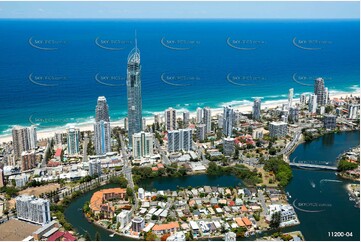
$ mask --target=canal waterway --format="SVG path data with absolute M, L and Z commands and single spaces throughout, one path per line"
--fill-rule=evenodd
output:
M 341 178 L 333 171 L 307 170 L 297 169 L 293 169 L 293 179 L 286 188 L 286 192 L 290 194 L 289 202 L 294 205 L 296 211 L 301 223 L 300 225 L 284 229 L 283 231 L 289 231 L 300 230 L 304 235 L 306 240 L 359 240 L 360 236 L 359 230 L 360 226 L 359 208 L 356 208 L 354 202 L 350 200 L 346 189 L 346 185 L 353 182 Z M 345 132 L 326 135 L 310 142 L 300 144 L 291 155 L 289 160 L 302 161 L 327 161 L 329 165 L 336 165 L 336 157 L 345 151 L 359 144 L 360 136 L 359 130 L 351 132 Z M 160 177 L 141 181 L 140 185 L 147 190 L 157 189 L 158 190 L 175 190 L 178 188 L 191 186 L 195 187 L 207 185 L 212 186 L 242 186 L 241 180 L 231 175 L 215 176 L 204 175 L 189 176 L 177 178 L 173 177 Z M 93 193 L 97 190 L 117 186 L 114 184 L 108 184 L 97 189 L 86 193 L 72 202 L 65 211 L 65 217 L 74 227 L 78 233 L 82 234 L 89 233 L 94 240 L 95 234 L 98 230 L 102 240 L 129 240 L 128 238 L 116 235 L 110 238 L 110 232 L 87 221 L 81 210 L 85 202 L 90 200 Z M 343 237 L 333 237 L 329 235 L 333 232 L 343 232 Z

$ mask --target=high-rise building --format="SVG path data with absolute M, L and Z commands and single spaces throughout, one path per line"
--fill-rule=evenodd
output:
M 224 138 L 223 141 L 223 154 L 227 156 L 231 156 L 234 152 L 235 149 L 234 144 L 234 138 Z
M 100 176 L 101 174 L 101 162 L 98 158 L 97 160 L 93 160 L 89 161 L 89 175 L 92 176 Z
M 206 126 L 206 132 L 209 133 L 211 132 L 211 109 L 209 107 L 205 107 L 204 109 L 203 107 L 203 124 L 207 125 Z
M 289 122 L 294 123 L 298 122 L 299 118 L 299 108 L 297 107 L 290 107 L 289 111 L 288 120 Z
M 206 137 L 206 125 L 204 124 L 198 124 L 196 125 L 196 129 L 197 139 L 200 141 L 204 141 Z
M 50 204 L 49 200 L 42 199 L 38 198 L 35 198 L 35 196 L 21 195 L 15 198 L 16 202 L 17 218 L 23 220 L 43 225 L 48 223 L 51 221 L 50 212 Z
M 138 159 L 146 157 L 149 157 L 153 155 L 153 151 L 154 137 L 152 133 L 143 132 L 142 130 L 142 132 L 134 134 L 133 137 L 133 158 Z
M 287 134 L 288 129 L 287 127 L 287 123 L 283 122 L 271 122 L 269 125 L 269 129 L 270 137 L 274 138 L 278 138 L 285 137 Z
M 14 149 L 14 153 L 16 158 L 20 158 L 22 152 L 27 150 L 34 149 L 37 147 L 37 135 L 36 128 L 34 125 L 29 127 L 14 126 L 12 130 L 13 145 Z
M 132 140 L 133 134 L 137 133 L 142 131 L 142 106 L 141 83 L 141 71 L 140 56 L 140 52 L 137 46 L 137 41 L 135 38 L 135 46 L 129 54 L 127 62 L 128 62 L 127 69 L 127 87 L 128 109 L 128 128 L 129 146 L 132 147 Z
M 106 98 L 103 96 L 99 96 L 98 98 L 96 107 L 95 112 L 95 122 L 103 121 L 108 122 L 110 122 L 109 111 L 109 109 Z
M 71 127 L 66 130 L 67 132 L 67 143 L 68 151 L 67 151 L 69 155 L 72 155 L 79 154 L 79 147 L 80 131 L 74 127 Z
M 110 122 L 107 122 L 102 120 L 97 122 L 94 125 L 94 142 L 95 150 L 97 155 L 103 155 L 107 153 L 107 152 L 111 152 L 111 131 Z
M 317 109 L 317 100 L 318 98 L 316 94 L 311 94 L 309 97 L 308 107 L 308 111 L 311 113 L 316 113 Z
M 4 173 L 3 169 L 0 169 L 0 188 L 4 187 L 5 184 Z
M 325 87 L 325 100 L 326 98 L 325 104 L 327 105 L 329 102 L 329 91 L 327 87 Z
M 147 128 L 146 122 L 146 118 L 143 118 L 142 121 L 142 129 L 144 132 Z
M 27 128 L 28 130 L 29 145 L 29 149 L 35 149 L 37 146 L 37 134 L 36 127 L 37 126 L 33 125 Z
M 189 111 L 184 111 L 183 114 L 183 120 L 184 128 L 188 127 L 190 119 L 190 115 Z
M 324 81 L 322 78 L 317 78 L 316 80 L 315 78 L 314 89 L 314 94 L 317 95 L 317 105 L 324 106 L 327 104 L 327 98 L 328 92 L 325 88 Z
M 307 93 L 302 93 L 300 96 L 300 101 L 301 105 L 306 105 L 308 102 L 309 94 Z
M 57 133 L 59 132 L 55 133 L 54 138 L 54 143 L 57 145 L 61 145 L 63 142 L 63 138 L 62 133 Z
M 159 114 L 155 114 L 154 117 L 154 123 L 156 124 L 160 124 L 161 122 L 160 115 Z
M 254 101 L 252 112 L 252 118 L 255 120 L 260 120 L 261 118 L 261 99 L 257 98 Z
M 35 152 L 34 150 L 32 151 L 23 151 L 21 157 L 21 171 L 26 171 L 32 169 L 36 167 L 36 161 Z
M 177 129 L 179 130 L 168 131 L 168 151 L 170 152 L 174 152 L 182 150 L 185 151 L 190 151 L 192 148 L 192 130 L 190 129 Z
M 110 122 L 107 122 L 103 120 L 100 120 L 94 124 L 94 142 L 95 150 L 97 155 L 103 155 L 107 153 L 107 152 L 111 152 L 111 131 Z
M 359 117 L 360 105 L 358 104 L 350 104 L 348 108 L 348 118 L 351 119 L 358 119 Z
M 23 151 L 26 151 L 30 149 L 29 138 L 29 133 L 27 128 L 26 127 L 16 126 L 12 128 L 12 134 L 14 153 L 16 158 L 20 158 Z
M 336 127 L 336 116 L 334 115 L 324 115 L 323 120 L 324 127 L 325 129 L 334 130 Z
M 217 114 L 217 120 L 218 128 L 223 128 L 223 114 L 219 113 L 221 114 Z
M 288 94 L 288 109 L 289 109 L 291 108 L 293 104 L 294 90 L 293 88 L 290 88 Z
M 168 108 L 165 112 L 165 118 L 166 130 L 175 130 L 176 128 L 176 110 L 170 107 L 171 108 Z
M 203 112 L 202 108 L 198 107 L 196 110 L 196 123 L 202 123 L 203 121 Z
M 234 111 L 230 106 L 226 106 L 224 107 L 223 108 L 223 133 L 226 137 L 230 137 L 232 136 L 233 126 Z

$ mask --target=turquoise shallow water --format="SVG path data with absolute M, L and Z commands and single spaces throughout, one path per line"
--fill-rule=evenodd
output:
M 264 20 L 208 20 L 196 21 L 172 20 L 168 21 L 156 20 L 149 21 L 141 20 L 0 20 L 0 31 L 5 34 L 0 40 L 0 102 L 2 103 L 0 115 L 0 135 L 9 134 L 11 126 L 16 124 L 29 125 L 33 123 L 39 124 L 39 129 L 61 126 L 72 123 L 92 122 L 97 96 L 105 95 L 109 103 L 111 119 L 118 120 L 126 115 L 126 96 L 125 81 L 127 56 L 134 43 L 133 37 L 135 28 L 138 34 L 138 45 L 141 51 L 143 103 L 143 115 L 146 116 L 169 107 L 193 111 L 199 106 L 220 107 L 225 104 L 250 104 L 254 97 L 264 97 L 263 102 L 286 99 L 289 87 L 295 88 L 296 98 L 303 92 L 313 92 L 312 82 L 315 77 L 322 76 L 331 91 L 351 92 L 359 87 L 359 25 L 357 21 Z

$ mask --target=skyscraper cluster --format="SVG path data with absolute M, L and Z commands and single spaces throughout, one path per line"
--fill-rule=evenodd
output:
M 106 153 L 111 151 L 111 132 L 110 123 L 109 110 L 106 98 L 103 96 L 98 97 L 95 113 L 94 136 L 95 146 L 95 150 L 97 155 L 101 155 L 106 154 Z

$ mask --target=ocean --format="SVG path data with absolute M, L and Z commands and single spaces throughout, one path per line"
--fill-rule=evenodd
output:
M 44 129 L 93 122 L 97 96 L 106 96 L 109 105 L 111 120 L 119 120 L 127 115 L 126 80 L 127 55 L 135 44 L 135 34 L 137 38 L 137 45 L 141 52 L 143 116 L 151 116 L 155 112 L 161 112 L 169 107 L 184 110 L 194 111 L 198 107 L 208 106 L 218 108 L 224 105 L 250 105 L 255 97 L 263 97 L 262 102 L 269 102 L 286 99 L 289 88 L 294 88 L 297 99 L 302 92 L 313 92 L 313 80 L 317 77 L 323 77 L 326 85 L 331 92 L 354 92 L 359 90 L 360 76 L 360 46 L 360 28 L 358 20 L 96 20 L 0 20 L 0 103 L 0 135 L 9 135 L 13 125 L 24 125 L 39 124 L 38 129 Z

